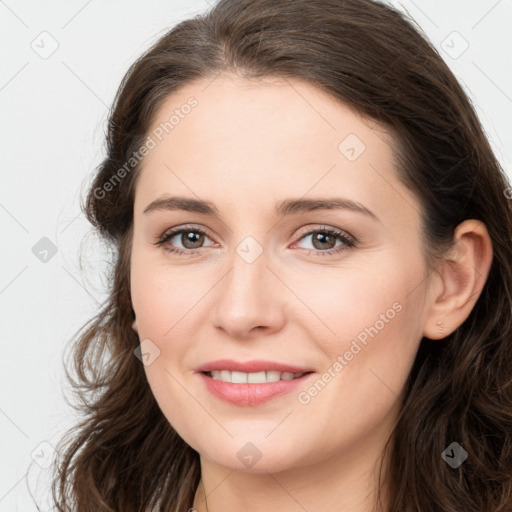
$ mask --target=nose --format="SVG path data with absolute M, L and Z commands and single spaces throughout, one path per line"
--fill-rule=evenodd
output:
M 282 284 L 268 265 L 268 261 L 264 251 L 255 261 L 249 262 L 235 253 L 232 259 L 232 265 L 230 270 L 216 287 L 216 300 L 213 315 L 213 322 L 216 329 L 220 329 L 233 338 L 242 339 L 274 333 L 282 329 L 285 322 L 285 295 Z

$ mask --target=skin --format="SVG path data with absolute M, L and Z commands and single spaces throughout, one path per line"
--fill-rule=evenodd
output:
M 149 340 L 161 352 L 145 369 L 151 389 L 164 414 L 182 438 L 200 454 L 202 477 L 193 506 L 199 511 L 205 510 L 204 490 L 209 511 L 235 510 L 280 512 L 333 510 L 357 512 L 371 511 L 383 449 L 400 409 L 402 391 L 422 337 L 443 339 L 467 318 L 485 282 L 492 257 L 491 241 L 483 224 L 469 219 L 457 228 L 454 249 L 433 273 L 427 266 L 421 234 L 419 199 L 399 181 L 392 153 L 392 139 L 385 129 L 362 117 L 313 86 L 297 80 L 247 80 L 226 73 L 212 81 L 195 81 L 167 97 L 152 121 L 152 131 L 192 96 L 199 102 L 144 158 L 135 196 L 131 275 L 132 301 L 140 340 Z M 239 360 L 262 359 L 309 367 L 316 373 L 302 388 L 255 407 L 224 403 L 207 390 L 195 370 L 200 364 L 220 358 Z M 299 403 L 298 392 L 305 391 L 344 354 L 362 331 L 374 325 L 395 303 L 402 307 L 361 349 L 309 403 Z M 280 200 L 305 197 L 323 199 L 338 196 L 362 204 L 378 218 L 346 209 L 317 210 L 279 217 L 273 209 Z M 203 245 L 192 255 L 171 253 L 155 243 L 163 233 L 188 223 L 207 232 Z M 172 209 L 142 213 L 150 203 L 166 194 L 210 201 L 218 207 L 218 216 Z M 357 242 L 351 249 L 334 237 L 318 246 L 306 231 L 331 227 L 350 234 Z M 351 162 L 337 147 L 351 133 L 366 145 L 358 158 Z M 263 252 L 249 264 L 235 250 L 250 235 Z M 250 441 L 262 455 L 251 468 L 243 464 L 236 453 Z M 192 251 L 194 246 L 179 234 L 165 244 Z M 342 246 L 344 250 L 330 256 L 321 253 Z

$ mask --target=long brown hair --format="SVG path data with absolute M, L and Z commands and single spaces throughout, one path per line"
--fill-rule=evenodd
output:
M 220 0 L 207 14 L 177 24 L 131 66 L 121 84 L 108 122 L 107 155 L 99 167 L 83 207 L 88 219 L 114 249 L 110 295 L 101 312 L 79 331 L 73 350 L 74 376 L 67 372 L 84 418 L 60 443 L 61 456 L 54 468 L 53 496 L 59 511 L 95 512 L 188 511 L 200 478 L 199 455 L 176 434 L 159 408 L 151 392 L 141 362 L 133 354 L 140 340 L 130 327 L 134 319 L 130 295 L 130 262 L 134 193 L 139 166 L 125 167 L 146 139 L 153 115 L 166 97 L 196 79 L 213 79 L 224 70 L 249 78 L 272 77 L 303 79 L 387 127 L 394 136 L 397 165 L 401 180 L 417 195 L 422 207 L 425 255 L 429 262 L 451 245 L 454 228 L 465 219 L 479 219 L 487 226 L 495 254 L 487 282 L 468 319 L 441 343 L 423 339 L 406 385 L 404 403 L 394 431 L 390 464 L 390 512 L 503 512 L 512 510 L 512 205 L 506 196 L 509 184 L 492 151 L 467 96 L 436 50 L 404 15 L 386 5 L 370 0 Z M 470 454 L 464 463 L 453 470 L 440 455 L 455 440 Z

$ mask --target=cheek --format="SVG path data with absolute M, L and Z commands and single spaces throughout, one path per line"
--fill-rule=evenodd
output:
M 305 389 L 299 399 L 302 404 L 315 404 L 312 409 L 319 407 L 317 414 L 321 414 L 321 394 L 329 400 L 337 400 L 336 395 L 343 401 L 345 411 L 360 417 L 361 421 L 371 421 L 372 413 L 383 414 L 400 395 L 413 363 L 422 335 L 424 286 L 421 285 L 425 270 L 421 259 L 393 263 L 372 272 L 376 267 L 352 268 L 336 281 L 317 279 L 315 288 L 305 283 L 302 292 L 306 293 L 306 286 L 315 291 L 308 294 L 308 306 L 315 311 L 329 330 L 323 329 L 316 334 L 311 329 L 310 336 L 322 350 L 323 372 L 321 379 L 314 387 Z
M 348 301 L 343 309 L 333 307 L 331 312 L 332 326 L 337 335 L 322 343 L 327 362 L 317 379 L 298 392 L 297 401 L 300 405 L 295 410 L 296 423 L 306 425 L 315 417 L 315 430 L 321 430 L 326 433 L 320 444 L 327 455 L 335 445 L 341 450 L 347 450 L 361 438 L 388 427 L 392 418 L 400 409 L 402 392 L 414 360 L 421 337 L 418 327 L 419 305 L 412 302 L 405 286 L 390 287 L 381 289 L 377 286 L 369 289 L 364 307 Z M 360 289 L 355 296 L 362 299 L 364 290 Z
M 132 259 L 131 278 L 131 294 L 133 307 L 136 313 L 140 339 L 147 338 L 164 341 L 172 336 L 176 330 L 182 329 L 189 319 L 188 315 L 194 315 L 193 306 L 198 303 L 208 290 L 204 279 L 195 274 L 192 280 L 188 268 L 170 268 L 143 255 L 139 256 L 135 252 Z
M 321 346 L 324 351 L 331 355 L 343 353 L 350 348 L 352 340 L 358 340 L 363 348 L 372 340 L 385 340 L 390 347 L 401 344 L 401 340 L 416 340 L 418 333 L 421 333 L 423 288 L 419 285 L 424 277 L 424 269 L 421 260 L 397 260 L 395 255 L 387 254 L 378 257 L 379 265 L 362 263 L 349 265 L 343 268 L 334 269 L 330 268 L 293 274 L 288 272 L 284 280 L 289 283 L 295 294 L 301 298 L 301 304 L 291 296 L 295 309 L 289 312 L 290 322 L 294 323 L 298 318 L 302 328 L 310 330 L 305 336 Z

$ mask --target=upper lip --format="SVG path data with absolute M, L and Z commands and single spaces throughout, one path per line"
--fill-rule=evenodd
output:
M 245 362 L 225 359 L 208 362 L 203 364 L 197 368 L 197 372 L 208 372 L 218 370 L 238 371 L 248 373 L 252 373 L 264 371 L 278 371 L 282 373 L 288 372 L 293 373 L 303 373 L 313 371 L 309 368 L 281 363 L 272 361 L 257 360 L 243 361 Z

